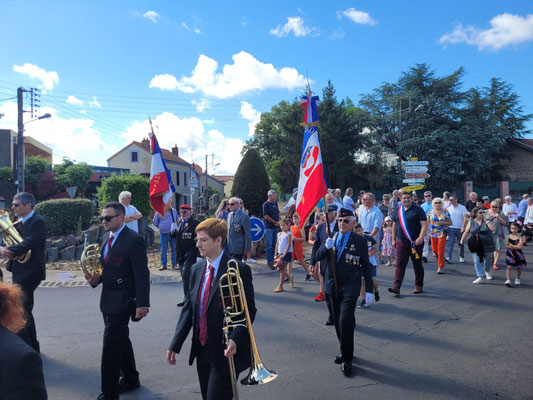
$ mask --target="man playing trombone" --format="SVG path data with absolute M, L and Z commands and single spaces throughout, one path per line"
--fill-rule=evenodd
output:
M 191 269 L 190 282 L 190 291 L 187 296 L 173 338 L 166 356 L 167 362 L 172 365 L 176 364 L 175 354 L 180 352 L 184 342 L 192 327 L 193 331 L 189 365 L 191 365 L 196 357 L 198 376 L 203 400 L 229 400 L 233 398 L 232 386 L 239 373 L 251 366 L 250 336 L 247 327 L 240 325 L 229 331 L 228 341 L 225 348 L 223 337 L 224 320 L 223 301 L 219 286 L 219 280 L 227 271 L 230 258 L 223 250 L 228 231 L 226 222 L 213 218 L 202 221 L 196 228 L 197 247 L 204 260 L 193 265 Z M 248 265 L 238 261 L 238 265 L 250 318 L 249 325 L 253 322 L 256 312 L 251 270 Z M 228 360 L 232 356 L 236 375 L 232 379 Z

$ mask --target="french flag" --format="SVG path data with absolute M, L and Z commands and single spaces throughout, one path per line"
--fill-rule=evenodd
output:
M 150 189 L 149 198 L 150 206 L 156 211 L 163 216 L 166 214 L 164 208 L 176 190 L 172 182 L 170 172 L 166 166 L 164 159 L 155 134 L 150 133 L 150 149 L 152 156 L 150 178 Z
M 298 195 L 296 201 L 296 210 L 300 218 L 300 228 L 303 227 L 309 215 L 315 207 L 319 200 L 327 194 L 327 188 L 318 135 L 317 126 L 305 127 L 305 129 L 298 187 Z
M 300 124 L 304 126 L 311 124 L 315 124 L 318 123 L 318 113 L 317 108 L 319 101 L 319 96 L 302 96 L 301 101 L 301 107 L 305 110 L 303 122 Z

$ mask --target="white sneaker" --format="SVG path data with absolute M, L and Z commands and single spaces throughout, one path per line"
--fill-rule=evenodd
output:
M 511 287 L 511 281 L 510 280 L 506 280 L 505 283 L 505 284 L 507 287 Z
M 465 261 L 466 260 L 462 257 L 460 257 L 459 260 L 460 263 L 464 263 Z
M 491 273 L 489 272 L 485 272 L 485 277 L 486 275 L 487 280 L 492 280 L 493 278 Z
M 252 258 L 251 258 L 247 260 L 247 263 L 256 263 L 256 261 Z
M 515 285 L 520 285 L 521 284 L 520 279 L 515 279 Z
M 482 277 L 479 277 L 471 283 L 476 284 L 482 284 L 483 282 L 483 281 Z

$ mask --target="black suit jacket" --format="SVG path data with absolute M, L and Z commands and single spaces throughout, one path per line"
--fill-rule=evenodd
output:
M 42 362 L 38 353 L 19 337 L 0 324 L 0 400 L 47 400 L 47 395 L 42 368 Z
M 327 227 L 326 223 L 321 223 L 323 224 L 318 225 L 317 230 L 315 236 L 315 241 L 313 245 L 312 250 L 310 264 L 314 266 L 317 260 L 316 257 L 316 253 L 322 244 L 324 244 L 328 236 L 327 231 Z M 338 224 L 336 221 L 332 234 L 338 232 Z M 325 266 L 321 264 L 321 274 L 324 275 L 324 270 Z
M 190 292 L 187 297 L 176 328 L 175 334 L 170 345 L 169 350 L 179 353 L 192 327 L 193 330 L 192 345 L 189 360 L 190 366 L 202 348 L 197 337 L 197 302 L 207 261 L 204 260 L 192 266 Z M 227 358 L 223 354 L 225 347 L 223 336 L 223 323 L 224 319 L 222 301 L 218 284 L 221 276 L 227 271 L 227 262 L 231 259 L 225 252 L 221 259 L 219 267 L 211 289 L 207 312 L 207 345 L 212 350 L 212 356 L 217 364 L 225 368 L 228 364 Z M 234 358 L 236 370 L 240 372 L 250 367 L 251 360 L 250 349 L 250 341 L 247 328 L 240 326 L 230 332 L 229 337 L 237 344 L 237 352 Z M 239 265 L 239 270 L 243 285 L 250 316 L 253 323 L 256 313 L 251 271 L 248 265 L 237 260 Z
M 130 310 L 130 300 L 135 299 L 136 307 L 149 307 L 150 275 L 147 263 L 146 245 L 143 239 L 139 234 L 125 226 L 112 246 L 107 263 L 103 262 L 103 250 L 101 257 L 103 268 L 101 279 L 103 286 L 100 303 L 100 309 L 103 314 L 115 314 Z M 106 246 L 110 233 L 105 234 L 101 245 Z
M 198 256 L 198 252 L 195 241 L 196 235 L 195 229 L 199 223 L 191 216 L 188 220 L 183 228 L 178 230 L 176 236 L 176 240 L 177 260 L 180 265 L 183 264 L 191 265 L 195 263 Z M 180 224 L 178 221 L 178 228 Z
M 341 251 L 339 256 L 335 249 L 335 255 L 337 278 L 339 290 L 344 296 L 359 296 L 361 288 L 361 276 L 365 277 L 365 288 L 366 292 L 373 293 L 372 272 L 372 265 L 369 261 L 367 242 L 365 238 L 351 231 L 348 241 L 345 246 Z M 326 267 L 325 280 L 325 290 L 328 295 L 335 295 L 335 289 L 331 264 L 330 250 L 326 249 L 324 242 L 317 252 L 317 260 L 325 260 Z M 335 243 L 338 234 L 337 232 L 334 236 Z
M 33 286 L 38 286 L 39 282 L 45 279 L 45 260 L 46 236 L 47 230 L 44 218 L 36 213 L 22 225 L 22 231 L 21 235 L 23 239 L 21 243 L 7 247 L 11 251 L 18 257 L 31 249 L 31 256 L 28 262 L 22 264 L 14 259 L 10 260 L 7 269 L 12 271 L 12 279 L 13 283 L 19 284 L 24 287 Z

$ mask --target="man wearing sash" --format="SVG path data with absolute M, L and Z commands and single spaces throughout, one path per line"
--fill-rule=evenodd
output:
M 419 294 L 423 292 L 424 269 L 422 263 L 422 253 L 428 225 L 425 212 L 422 208 L 414 204 L 412 198 L 411 193 L 404 191 L 401 195 L 401 204 L 393 215 L 392 244 L 396 251 L 396 263 L 394 285 L 387 290 L 396 295 L 400 295 L 400 290 L 405 274 L 406 267 L 410 257 L 412 261 L 415 278 L 415 288 L 412 294 Z

